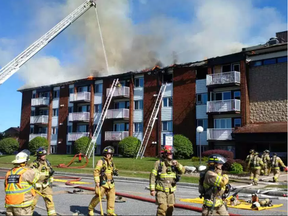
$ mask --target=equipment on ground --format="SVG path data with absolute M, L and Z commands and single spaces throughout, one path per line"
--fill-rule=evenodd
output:
M 166 89 L 167 84 L 163 84 L 165 85 L 162 85 L 157 96 L 154 106 L 146 129 L 140 146 L 137 154 L 136 159 L 139 157 L 142 159 L 146 150 L 146 148 L 148 144 L 151 133 L 153 129 L 154 124 L 158 114 L 160 106 L 162 102 L 163 96 Z
M 64 30 L 71 24 L 87 11 L 93 6 L 96 7 L 96 0 L 87 0 L 83 3 L 71 13 L 41 37 L 11 61 L 0 69 L 0 85 L 2 84 L 21 68 L 20 67 L 24 64 L 38 52 L 41 50 L 50 42 Z

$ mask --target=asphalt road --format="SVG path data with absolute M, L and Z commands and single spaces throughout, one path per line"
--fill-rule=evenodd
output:
M 92 194 L 68 194 L 67 191 L 73 192 L 74 188 L 67 186 L 61 182 L 54 182 L 53 190 L 55 194 L 53 198 L 55 203 L 55 209 L 59 215 L 71 215 L 77 213 L 87 215 L 88 213 L 88 206 L 90 201 L 93 196 Z M 155 204 L 136 200 L 127 198 L 125 198 L 126 202 L 121 203 L 115 202 L 115 212 L 119 215 L 155 215 L 157 206 Z M 135 195 L 143 197 L 152 198 L 149 193 L 149 191 L 145 189 L 147 183 L 117 180 L 116 185 L 116 191 L 118 192 Z M 273 204 L 283 204 L 283 206 L 276 209 L 259 211 L 241 210 L 233 208 L 229 208 L 229 213 L 244 215 L 287 215 L 287 199 L 285 200 L 273 199 Z M 189 203 L 180 201 L 179 198 L 194 198 L 198 197 L 198 190 L 192 187 L 178 186 L 176 194 L 176 202 L 183 204 L 201 208 L 200 204 Z M 175 208 L 173 215 L 201 215 L 201 213 L 193 211 Z M 40 215 L 47 215 L 43 199 L 40 198 L 35 211 Z M 5 210 L 4 205 L 5 195 L 4 188 L 0 186 L 0 210 Z M 80 181 L 92 183 L 83 186 L 94 187 L 93 178 L 81 178 L 83 179 Z M 100 215 L 100 208 L 99 205 L 95 208 L 95 215 Z M 103 207 L 105 213 L 106 211 L 106 202 L 103 202 Z M 5 172 L 0 171 L 0 176 L 5 176 Z M 248 194 L 239 194 L 240 198 Z M 3 185 L 4 180 L 0 180 L 0 185 Z M 56 180 L 57 176 L 55 176 Z

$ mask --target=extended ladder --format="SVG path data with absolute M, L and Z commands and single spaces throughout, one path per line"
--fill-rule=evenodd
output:
M 102 126 L 107 114 L 108 109 L 114 94 L 116 87 L 118 83 L 118 79 L 114 79 L 112 83 L 111 87 L 107 96 L 104 106 L 103 106 L 101 114 L 97 123 L 96 128 L 94 132 L 91 140 L 87 148 L 86 153 L 85 155 L 89 158 L 91 157 L 91 153 L 92 154 L 95 147 L 96 141 L 101 131 Z
M 4 66 L 0 69 L 0 85 L 2 84 L 10 77 L 19 70 L 22 65 L 24 64 L 38 52 L 42 49 L 51 41 L 71 24 L 87 11 L 93 6 L 96 7 L 96 0 L 87 0 L 82 4 L 66 17 L 46 33 L 21 53 L 6 65 Z
M 146 129 L 144 135 L 139 149 L 137 154 L 136 159 L 139 157 L 143 158 L 145 152 L 150 136 L 153 129 L 154 124 L 158 114 L 159 110 L 163 97 L 164 93 L 166 89 L 166 84 L 162 85 L 157 96 L 156 103 L 155 101 L 154 107 L 152 112 Z

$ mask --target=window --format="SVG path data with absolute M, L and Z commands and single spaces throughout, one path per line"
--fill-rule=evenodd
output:
M 35 116 L 35 110 L 31 110 L 31 116 Z
M 237 71 L 240 72 L 240 65 L 238 64 L 233 64 L 233 71 Z
M 58 116 L 58 109 L 53 109 L 53 116 Z
M 172 126 L 172 121 L 162 121 L 162 131 L 168 131 L 172 132 L 173 131 Z
M 66 145 L 66 154 L 71 154 L 71 148 L 72 150 L 71 146 L 72 145 Z
M 287 56 L 285 57 L 281 57 L 277 58 L 277 61 L 278 63 L 287 62 Z
M 223 65 L 222 68 L 222 72 L 230 72 L 231 70 L 231 65 L 229 64 L 227 65 Z
M 32 98 L 36 98 L 36 93 L 34 91 L 32 94 Z
M 82 106 L 79 106 L 77 109 L 78 112 L 90 112 L 90 105 L 86 105 Z
M 134 123 L 134 132 L 143 132 L 143 123 Z
M 74 93 L 74 88 L 69 88 L 69 94 Z
M 49 97 L 49 92 L 40 92 L 39 94 L 39 98 L 44 97 Z
M 95 84 L 95 93 L 102 93 L 103 85 L 102 83 L 98 83 L 100 84 Z
M 223 100 L 227 100 L 231 99 L 231 92 L 223 92 Z
M 172 97 L 165 97 L 167 98 L 163 98 L 162 107 L 172 107 L 173 105 L 173 101 Z
M 88 125 L 77 125 L 77 132 L 88 132 Z
M 218 92 L 213 94 L 215 95 L 213 97 L 215 102 L 216 99 L 217 100 L 227 100 L 231 99 L 231 92 Z
M 114 126 L 114 131 L 129 131 L 129 123 L 115 123 Z
M 236 127 L 241 127 L 241 118 L 234 118 L 233 121 L 233 125 L 234 129 Z
M 51 130 L 52 128 L 51 133 L 52 134 L 58 134 L 58 128 L 56 127 L 52 127 Z
M 30 126 L 30 134 L 33 134 L 34 132 L 34 127 Z
M 217 128 L 232 128 L 231 122 L 231 118 L 224 118 L 222 119 L 214 119 L 214 127 Z
M 46 128 L 40 127 L 39 127 L 38 131 L 39 135 L 40 133 L 45 134 L 47 134 L 47 128 L 45 127 Z
M 97 113 L 101 113 L 102 111 L 102 104 L 95 104 L 94 107 L 95 108 L 94 112 Z
M 118 102 L 115 102 L 114 104 L 114 108 L 117 109 L 125 109 L 123 108 L 129 109 L 130 103 L 129 101 L 122 101 Z
M 69 113 L 73 113 L 73 107 L 68 107 L 68 111 Z
M 59 90 L 54 90 L 53 93 L 53 100 L 55 98 L 59 98 L 60 92 Z
M 45 110 L 39 110 L 39 115 L 48 115 L 48 110 L 47 109 Z
M 207 94 L 206 93 L 204 94 L 197 94 L 196 100 L 196 104 L 200 105 L 204 105 L 207 104 Z
M 251 67 L 261 66 L 262 65 L 262 61 L 253 61 L 255 62 L 251 62 Z
M 51 150 L 50 153 L 52 154 L 56 154 L 57 152 L 57 145 L 51 145 L 50 150 Z
M 236 99 L 240 99 L 241 97 L 241 92 L 239 91 L 234 91 L 233 94 L 233 98 Z
M 208 126 L 208 119 L 197 119 L 197 126 L 202 126 L 205 132 L 207 130 Z
M 134 86 L 137 87 L 143 87 L 144 85 L 144 78 L 142 77 L 138 78 L 135 78 L 135 81 Z
M 277 64 L 276 63 L 276 59 L 266 59 L 268 60 L 263 60 L 263 65 Z
M 138 100 L 140 101 L 134 101 L 134 110 L 142 110 L 143 108 L 143 100 Z
M 68 125 L 67 129 L 68 131 L 68 133 L 72 133 L 72 125 Z

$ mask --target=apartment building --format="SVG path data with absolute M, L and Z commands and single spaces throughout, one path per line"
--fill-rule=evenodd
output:
M 134 136 L 142 140 L 155 104 L 156 98 L 162 85 L 166 83 L 166 89 L 164 93 L 162 103 L 145 152 L 146 157 L 159 155 L 161 147 L 165 144 L 166 137 L 181 134 L 191 140 L 195 154 L 208 149 L 224 149 L 234 152 L 237 158 L 244 157 L 253 143 L 255 149 L 269 148 L 273 151 L 272 143 L 267 146 L 256 140 L 252 142 L 248 141 L 253 133 L 250 129 L 251 125 L 260 123 L 287 124 L 287 69 L 287 56 L 284 52 L 288 45 L 284 40 L 253 48 L 247 48 L 238 53 L 213 58 L 202 61 L 183 64 L 175 64 L 171 66 L 162 68 L 156 66 L 152 69 L 103 77 L 89 77 L 84 79 L 27 89 L 23 88 L 19 90 L 22 94 L 22 107 L 20 133 L 20 146 L 25 147 L 31 139 L 37 136 L 46 137 L 51 145 L 50 149 L 51 153 L 71 154 L 74 141 L 83 136 L 92 137 L 108 93 L 114 79 L 119 79 L 122 88 L 116 88 L 100 134 L 96 142 L 97 146 L 96 154 L 100 154 L 102 149 L 108 145 L 113 145 L 118 153 L 118 142 L 128 136 Z M 270 136 L 272 141 L 274 137 L 264 129 L 258 137 L 265 140 L 263 137 Z M 200 134 L 196 134 L 196 126 L 202 126 L 205 130 Z M 284 151 L 284 142 L 287 146 L 287 141 L 282 138 L 279 150 Z M 285 128 L 270 127 L 283 135 Z M 269 64 L 269 59 L 274 59 L 275 64 Z M 261 100 L 265 100 L 265 106 L 260 104 Z M 270 100 L 276 101 L 271 105 Z M 271 112 L 266 111 L 272 107 Z M 281 36 L 286 35 L 282 31 Z M 276 112 L 278 117 L 273 116 Z M 263 95 L 268 97 L 263 99 Z M 199 147 L 201 142 L 201 151 Z

